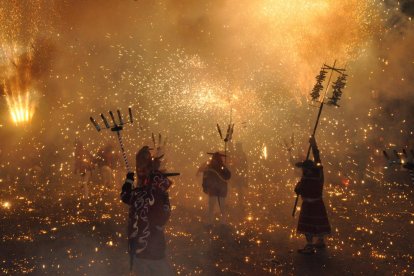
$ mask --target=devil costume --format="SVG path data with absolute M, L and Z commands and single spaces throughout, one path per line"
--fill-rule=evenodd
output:
M 216 203 L 218 203 L 221 213 L 221 224 L 226 224 L 227 213 L 225 199 L 227 195 L 228 186 L 227 181 L 231 178 L 231 174 L 227 167 L 223 164 L 222 155 L 218 152 L 214 153 L 210 162 L 206 167 L 203 172 L 203 180 L 202 185 L 204 193 L 208 194 L 208 225 L 212 225 L 214 220 L 214 211 Z
M 319 154 L 319 151 L 316 145 L 316 142 L 311 143 L 312 150 L 314 157 L 314 161 L 308 160 L 295 164 L 303 169 L 303 175 L 301 179 L 295 187 L 295 192 L 302 197 L 302 204 L 297 228 L 297 232 L 305 234 L 309 245 L 312 243 L 313 237 L 318 237 L 320 241 L 318 245 L 324 248 L 323 235 L 330 234 L 331 230 L 325 206 L 322 197 L 324 178 L 323 168 Z M 307 252 L 312 252 L 308 250 Z
M 158 169 L 152 170 L 147 174 L 143 174 L 141 169 L 137 167 L 139 187 L 133 188 L 134 177 L 134 173 L 131 172 L 127 174 L 127 178 L 122 188 L 121 196 L 121 200 L 125 203 L 129 205 L 128 234 L 128 249 L 131 259 L 131 270 L 134 257 L 138 258 L 137 265 L 139 271 L 138 275 L 172 275 L 172 272 L 165 259 L 166 243 L 164 232 L 164 227 L 170 216 L 170 207 L 169 196 L 167 191 L 171 183 Z
M 227 167 L 226 168 L 223 162 L 220 153 L 214 153 L 211 161 L 209 165 L 208 164 L 203 173 L 203 191 L 210 196 L 221 197 L 226 197 L 228 188 L 227 181 L 231 178 L 231 174 Z

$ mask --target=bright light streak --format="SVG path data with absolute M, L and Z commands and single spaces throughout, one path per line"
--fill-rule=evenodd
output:
M 20 93 L 16 96 L 10 95 L 6 95 L 6 101 L 9 109 L 10 115 L 12 120 L 15 125 L 20 125 L 25 123 L 29 123 L 31 121 L 34 114 L 35 106 L 32 94 L 30 91 L 28 91 L 22 95 Z
M 265 145 L 263 145 L 262 152 L 262 157 L 266 160 L 268 156 L 267 146 Z

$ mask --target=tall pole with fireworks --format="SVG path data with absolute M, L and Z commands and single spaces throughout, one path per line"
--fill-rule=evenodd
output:
M 217 129 L 221 140 L 223 140 L 224 144 L 224 152 L 225 164 L 227 160 L 227 143 L 231 141 L 232 139 L 234 128 L 234 122 L 233 124 L 230 118 L 230 122 L 227 127 L 226 135 L 223 138 L 223 134 L 219 125 L 218 123 L 217 125 Z
M 324 105 L 327 104 L 327 105 L 339 107 L 338 103 L 342 95 L 342 89 L 345 88 L 347 75 L 345 73 L 345 69 L 336 67 L 336 59 L 332 66 L 324 64 L 321 69 L 319 75 L 316 76 L 316 83 L 310 95 L 313 103 L 319 104 L 319 109 L 314 127 L 312 132 L 311 137 L 315 137 Z M 328 98 L 328 92 L 331 81 L 334 73 L 338 74 L 337 80 L 332 83 L 332 95 Z M 292 216 L 295 216 L 296 209 L 298 201 L 298 195 L 296 195 L 294 207 L 292 212 Z M 311 146 L 310 144 L 307 152 L 306 159 L 307 161 L 310 156 Z M 329 73 L 329 77 L 324 90 L 324 89 L 324 84 L 328 73 Z M 324 91 L 323 94 L 321 97 L 321 92 Z
M 109 114 L 112 120 L 112 124 L 111 126 L 104 114 L 102 112 L 100 115 L 105 126 L 105 129 L 109 129 L 114 132 L 116 132 L 118 141 L 120 145 L 121 152 L 125 163 L 126 168 L 128 172 L 132 172 L 131 168 L 130 168 L 128 160 L 126 154 L 122 138 L 121 133 L 125 124 L 127 124 L 128 122 L 124 122 L 120 111 L 118 108 L 117 112 L 118 118 L 118 123 L 112 111 L 109 111 Z M 98 124 L 93 117 L 89 117 L 91 122 L 98 132 L 100 132 L 101 128 Z M 129 123 L 133 124 L 133 121 L 132 112 L 131 108 L 128 109 L 129 115 Z

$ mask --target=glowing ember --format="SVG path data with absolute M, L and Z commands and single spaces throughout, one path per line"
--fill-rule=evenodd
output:
M 17 125 L 25 124 L 30 122 L 34 114 L 36 102 L 35 99 L 35 93 L 33 88 L 34 82 L 32 76 L 33 52 L 33 47 L 23 47 L 17 44 L 14 43 L 10 44 L 3 44 L 1 48 L 0 57 L 1 65 L 5 68 L 1 76 L 2 80 L 2 89 L 5 95 L 6 101 L 9 109 L 9 113 L 14 124 Z
M 11 205 L 10 202 L 6 202 L 8 201 L 4 202 L 1 204 L 4 209 L 10 209 Z
M 263 145 L 262 152 L 262 156 L 261 157 L 265 159 L 267 159 L 268 155 L 267 146 L 265 145 Z

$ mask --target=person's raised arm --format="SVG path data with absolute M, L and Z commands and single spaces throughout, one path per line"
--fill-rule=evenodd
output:
M 312 153 L 314 157 L 314 162 L 317 164 L 321 164 L 321 160 L 319 150 L 317 145 L 316 140 L 314 136 L 312 136 L 309 141 L 312 149 Z

